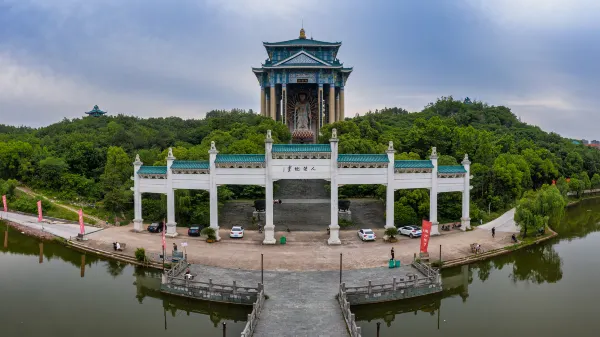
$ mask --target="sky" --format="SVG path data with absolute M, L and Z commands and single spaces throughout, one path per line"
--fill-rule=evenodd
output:
M 96 104 L 111 114 L 121 113 L 143 117 L 176 116 L 184 118 L 202 118 L 209 110 L 235 108 L 259 110 L 260 88 L 251 68 L 260 66 L 267 57 L 262 43 L 296 39 L 303 24 L 308 36 L 318 40 L 343 42 L 337 58 L 355 69 L 346 84 L 346 117 L 385 107 L 399 106 L 410 111 L 420 111 L 424 106 L 442 96 L 465 97 L 508 107 L 525 122 L 572 138 L 599 139 L 600 69 L 600 0 L 431 0 L 427 1 L 397 0 L 344 1 L 318 0 L 289 1 L 267 0 L 0 0 L 0 124 L 21 125 L 36 127 L 52 124 L 66 118 L 81 117 Z

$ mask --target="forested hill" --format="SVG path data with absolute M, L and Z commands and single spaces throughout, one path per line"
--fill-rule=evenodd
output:
M 145 165 L 164 164 L 168 146 L 172 147 L 175 157 L 182 160 L 207 159 L 210 142 L 214 140 L 220 153 L 263 153 L 266 130 L 271 129 L 276 142 L 289 142 L 290 134 L 282 124 L 243 110 L 211 111 L 203 120 L 185 120 L 176 117 L 143 119 L 125 115 L 69 119 L 38 129 L 0 125 L 0 180 L 15 179 L 36 189 L 60 191 L 62 199 L 74 200 L 105 201 L 101 204 L 105 209 L 129 211 L 132 206 L 130 191 L 133 159 L 138 152 Z M 339 132 L 341 153 L 383 153 L 389 140 L 394 142 L 398 159 L 425 159 L 432 146 L 437 147 L 441 165 L 457 164 L 467 152 L 472 162 L 474 208 L 471 217 L 477 220 L 480 210 L 502 210 L 509 206 L 526 190 L 538 187 L 560 177 L 571 177 L 570 188 L 576 190 L 600 183 L 600 151 L 576 144 L 554 133 L 547 133 L 536 127 L 521 123 L 507 107 L 491 106 L 478 102 L 468 104 L 448 98 L 442 98 L 424 108 L 421 112 L 411 113 L 399 108 L 384 109 L 325 126 L 320 141 L 327 142 L 334 127 Z M 396 207 L 410 218 L 397 221 L 410 222 L 428 214 L 427 191 L 398 191 Z M 460 216 L 460 202 L 454 206 L 455 193 L 440 197 L 440 217 L 450 219 Z M 384 196 L 381 187 L 348 186 L 340 191 L 345 196 Z M 252 190 L 232 188 L 222 194 L 229 198 L 254 196 Z M 4 194 L 10 185 L 3 182 L 0 188 Z

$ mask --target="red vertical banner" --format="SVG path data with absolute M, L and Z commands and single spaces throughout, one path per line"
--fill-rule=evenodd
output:
M 43 220 L 42 213 L 42 204 L 41 200 L 38 200 L 37 204 L 38 210 L 38 222 L 41 222 Z
M 423 220 L 422 223 L 422 231 L 420 248 L 420 252 L 425 253 L 426 253 L 428 249 L 428 245 L 430 237 L 432 224 L 430 221 Z
M 7 212 L 8 211 L 7 206 L 7 202 L 6 195 L 4 195 L 2 196 L 3 208 L 4 212 Z
M 79 218 L 80 232 L 83 236 L 85 234 L 85 230 L 83 216 L 83 212 L 81 208 L 78 212 Z

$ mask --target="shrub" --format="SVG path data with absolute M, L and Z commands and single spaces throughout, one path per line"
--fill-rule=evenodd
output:
M 137 261 L 142 262 L 146 262 L 147 260 L 146 254 L 145 253 L 145 249 L 143 248 L 137 248 L 135 252 L 135 257 Z
M 394 227 L 390 227 L 392 228 L 387 228 L 384 233 L 391 238 L 394 238 L 397 234 L 398 236 L 398 229 Z
M 341 228 L 345 228 L 353 226 L 354 224 L 353 222 L 345 219 L 339 219 L 338 223 L 340 227 Z
M 207 227 L 203 229 L 202 228 L 201 234 L 206 235 L 209 240 L 216 240 L 216 234 L 215 230 L 211 227 Z

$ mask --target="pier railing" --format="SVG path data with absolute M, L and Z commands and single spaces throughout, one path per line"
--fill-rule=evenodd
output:
M 427 264 L 421 262 L 415 261 L 411 265 L 418 270 L 424 275 L 427 277 L 433 277 L 438 275 L 439 271 L 436 269 Z
M 344 319 L 349 332 L 350 332 L 350 337 L 361 337 L 361 328 L 356 324 L 355 315 L 351 311 L 351 305 L 347 298 L 347 294 L 344 283 L 341 283 L 339 287 L 338 297 L 338 301 L 343 314 Z
M 265 298 L 264 293 L 264 289 L 261 284 L 261 288 L 258 294 L 257 299 L 255 303 L 253 303 L 253 308 L 252 313 L 248 315 L 248 319 L 246 325 L 244 329 L 241 333 L 241 337 L 250 337 L 253 335 L 254 331 L 259 319 L 259 316 L 262 310 L 264 303 Z
M 179 275 L 184 269 L 188 267 L 188 264 L 186 260 L 184 259 L 179 260 L 176 264 L 172 266 L 172 268 L 167 271 L 167 276 L 170 277 L 175 277 Z

